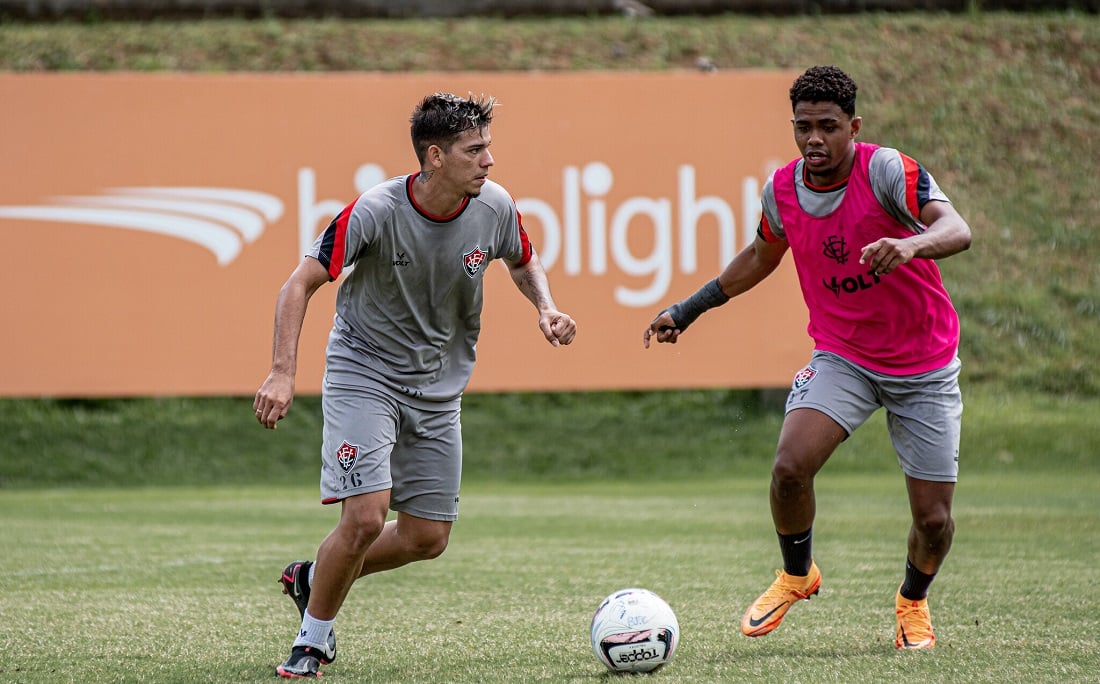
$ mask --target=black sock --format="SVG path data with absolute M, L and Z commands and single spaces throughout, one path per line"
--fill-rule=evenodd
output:
M 784 564 L 784 570 L 788 575 L 803 576 L 808 576 L 812 562 L 812 527 L 804 532 L 796 534 L 786 535 L 777 532 Z
M 918 601 L 927 597 L 929 587 L 936 574 L 926 574 L 918 569 L 907 559 L 905 573 L 905 578 L 899 592 L 902 597 L 911 600 Z

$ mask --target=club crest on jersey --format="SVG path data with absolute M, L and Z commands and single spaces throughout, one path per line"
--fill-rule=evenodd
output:
M 487 253 L 481 250 L 479 246 L 475 246 L 475 248 L 463 255 L 463 266 L 465 271 L 470 278 L 474 278 L 477 275 L 487 258 Z
M 358 452 L 358 447 L 345 441 L 337 450 L 336 455 L 339 464 L 345 473 L 349 472 L 357 460 Z
M 794 376 L 793 385 L 793 390 L 799 390 L 807 386 L 813 379 L 816 376 L 817 372 L 812 366 L 807 366 L 802 369 Z

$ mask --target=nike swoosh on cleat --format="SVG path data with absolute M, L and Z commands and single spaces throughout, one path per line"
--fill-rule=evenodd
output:
M 920 646 L 923 642 L 914 643 L 909 641 L 903 627 L 900 630 L 904 649 L 905 648 L 915 648 Z
M 749 621 L 749 625 L 752 627 L 757 627 L 766 621 L 768 618 L 785 605 L 790 603 L 789 601 L 778 605 L 770 611 L 759 618 L 754 618 L 750 616 Z

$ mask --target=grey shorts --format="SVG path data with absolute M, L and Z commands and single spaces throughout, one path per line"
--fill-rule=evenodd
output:
M 320 490 L 323 504 L 333 503 L 355 495 L 391 489 L 390 509 L 429 520 L 452 521 L 457 519 L 462 456 L 460 408 L 432 411 L 410 407 L 385 391 L 373 388 L 347 388 L 326 383 L 323 389 L 322 404 L 324 420 Z
M 892 376 L 873 372 L 832 353 L 815 351 L 808 366 L 796 373 L 785 409 L 812 408 L 827 414 L 850 434 L 861 425 L 880 407 L 886 408 L 888 430 L 902 470 L 912 478 L 937 482 L 956 482 L 958 473 L 958 460 L 963 406 L 958 381 L 961 364 L 957 357 L 943 368 L 916 375 Z

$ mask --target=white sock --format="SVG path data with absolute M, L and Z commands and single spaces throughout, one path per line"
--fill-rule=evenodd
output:
M 328 637 L 332 629 L 335 620 L 319 620 L 312 617 L 307 610 L 304 615 L 301 628 L 293 646 L 310 646 L 316 648 L 323 648 L 327 646 Z

